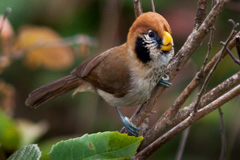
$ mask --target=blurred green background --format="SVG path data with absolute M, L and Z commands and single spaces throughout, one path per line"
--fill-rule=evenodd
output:
M 5 121 L 9 122 L 0 121 L 0 132 L 17 127 L 18 130 L 14 138 L 9 141 L 10 148 L 0 145 L 0 159 L 4 159 L 20 146 L 30 143 L 38 143 L 41 149 L 44 153 L 43 159 L 48 159 L 45 154 L 49 152 L 51 145 L 63 139 L 80 136 L 86 133 L 121 130 L 122 124 L 114 108 L 108 104 L 101 98 L 95 94 L 91 93 L 80 93 L 72 98 L 71 93 L 60 97 L 36 109 L 29 108 L 24 104 L 25 100 L 30 92 L 40 86 L 68 74 L 74 68 L 87 58 L 114 46 L 119 45 L 125 42 L 128 30 L 135 18 L 132 0 L 73 0 L 69 1 L 63 0 L 0 0 L 0 14 L 2 14 L 7 7 L 12 7 L 12 13 L 7 17 L 14 31 L 14 35 L 10 38 L 9 42 L 12 46 L 13 56 L 14 57 L 10 64 L 1 74 L 0 79 L 14 88 L 15 92 L 15 97 L 12 103 L 16 105 L 9 105 L 8 118 L 2 115 Z M 38 66 L 33 65 L 40 59 L 39 55 L 27 52 L 21 43 L 26 42 L 20 39 L 21 28 L 26 25 L 29 27 L 45 27 L 55 34 L 62 38 L 73 37 L 77 35 L 82 35 L 97 43 L 90 45 L 76 43 L 67 48 L 73 59 L 65 67 L 61 68 L 64 63 L 54 68 L 48 65 Z M 191 127 L 184 154 L 182 159 L 209 160 L 218 159 L 220 152 L 221 145 L 220 136 L 220 122 L 218 111 L 214 111 L 213 113 L 199 121 Z M 197 1 L 177 0 L 171 0 L 165 1 L 155 0 L 156 11 L 164 16 L 168 21 L 172 29 L 176 52 L 180 49 L 189 34 L 193 28 Z M 191 80 L 195 74 L 200 68 L 207 50 L 208 37 L 199 48 L 194 54 L 191 59 L 173 81 L 173 85 L 159 98 L 159 101 L 153 109 L 158 112 L 150 117 L 150 125 L 152 125 L 173 102 Z M 228 159 L 239 159 L 240 137 L 239 131 L 240 129 L 240 102 L 239 96 L 222 107 L 224 114 L 227 139 L 227 155 Z M 229 3 L 226 8 L 217 21 L 214 39 L 213 49 L 211 55 L 212 56 L 221 49 L 220 41 L 225 41 L 231 30 L 232 24 L 227 22 L 230 18 L 240 23 L 240 2 L 236 0 Z M 239 67 L 227 56 L 221 63 L 211 79 L 207 90 L 212 88 L 230 76 L 239 71 Z M 181 136 L 180 134 L 157 151 L 150 159 L 159 159 L 170 160 L 175 158 Z M 142 0 L 143 12 L 151 11 L 151 5 L 150 1 Z M 121 109 L 123 114 L 130 117 L 137 107 L 135 107 Z M 0 54 L 4 54 L 4 43 L 1 43 Z M 186 106 L 194 99 L 194 95 L 186 102 Z M 0 142 L 6 139 L 0 134 Z M 9 123 L 9 126 L 4 128 L 3 124 Z M 31 58 L 36 58 L 32 65 Z M 210 9 L 210 2 L 208 5 L 208 12 Z M 69 55 L 64 54 L 63 59 Z M 55 54 L 53 59 L 59 56 Z M 4 99 L 3 95 L 0 100 Z

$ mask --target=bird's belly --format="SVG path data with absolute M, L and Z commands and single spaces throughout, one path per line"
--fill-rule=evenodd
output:
M 145 102 L 150 98 L 152 90 L 156 85 L 159 80 L 154 81 L 144 78 L 146 79 L 139 79 L 133 84 L 134 86 L 125 96 L 121 97 L 116 97 L 112 94 L 105 92 L 99 89 L 97 89 L 98 94 L 102 97 L 110 104 L 114 106 L 123 107 L 134 106 L 139 105 Z

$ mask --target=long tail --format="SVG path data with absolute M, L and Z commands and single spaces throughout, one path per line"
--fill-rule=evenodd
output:
M 39 88 L 38 88 L 31 93 L 30 93 L 28 98 L 26 99 L 25 104 L 28 106 L 36 108 L 42 104 L 46 103 L 46 102 L 70 91 L 78 87 L 82 82 L 82 81 L 80 78 L 73 75 L 69 75 L 54 81 Z

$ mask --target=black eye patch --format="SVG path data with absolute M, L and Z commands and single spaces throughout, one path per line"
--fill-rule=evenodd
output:
M 144 63 L 146 63 L 150 61 L 151 60 L 150 56 L 150 52 L 148 48 L 146 48 L 145 44 L 146 46 L 146 44 L 142 38 L 141 37 L 137 37 L 135 47 L 135 52 L 137 55 L 137 56 L 139 59 L 140 60 Z

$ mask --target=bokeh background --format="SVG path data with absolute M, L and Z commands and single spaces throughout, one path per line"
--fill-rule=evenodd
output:
M 40 86 L 68 74 L 75 67 L 88 58 L 109 48 L 125 42 L 128 30 L 135 18 L 132 0 L 4 0 L 0 0 L 0 15 L 8 7 L 12 7 L 12 12 L 8 17 L 9 25 L 5 23 L 5 29 L 1 36 L 0 56 L 2 65 L 6 63 L 0 74 L 0 103 L 1 107 L 0 122 L 0 153 L 0 159 L 4 159 L 19 147 L 31 143 L 38 143 L 43 153 L 42 159 L 48 159 L 46 155 L 53 144 L 61 140 L 81 136 L 86 133 L 121 130 L 122 124 L 116 110 L 94 93 L 80 93 L 72 97 L 72 92 L 54 100 L 36 109 L 29 108 L 24 104 L 25 100 L 30 92 Z M 218 159 L 221 147 L 220 132 L 220 120 L 218 110 L 194 124 L 191 128 L 184 153 L 182 159 L 209 160 Z M 178 51 L 193 28 L 197 1 L 181 0 L 155 0 L 156 11 L 164 16 L 168 21 L 172 29 L 176 52 Z M 174 80 L 172 85 L 160 98 L 154 109 L 156 113 L 150 116 L 150 127 L 174 101 L 200 68 L 207 50 L 207 44 L 208 38 L 206 38 L 187 64 Z M 222 107 L 225 121 L 227 140 L 227 159 L 239 159 L 240 137 L 240 101 L 239 96 Z M 211 57 L 221 48 L 220 42 L 226 39 L 231 30 L 232 24 L 227 22 L 230 18 L 240 23 L 240 2 L 236 0 L 230 2 L 217 21 Z M 207 90 L 212 88 L 230 76 L 239 71 L 239 67 L 227 56 L 221 63 L 211 79 Z M 181 137 L 180 134 L 157 151 L 150 159 L 161 159 L 170 160 L 175 158 Z M 151 11 L 151 1 L 142 0 L 143 12 Z M 130 117 L 137 107 L 120 109 L 123 114 Z M 189 104 L 195 97 L 194 94 L 185 105 Z M 207 5 L 209 12 L 211 4 Z

